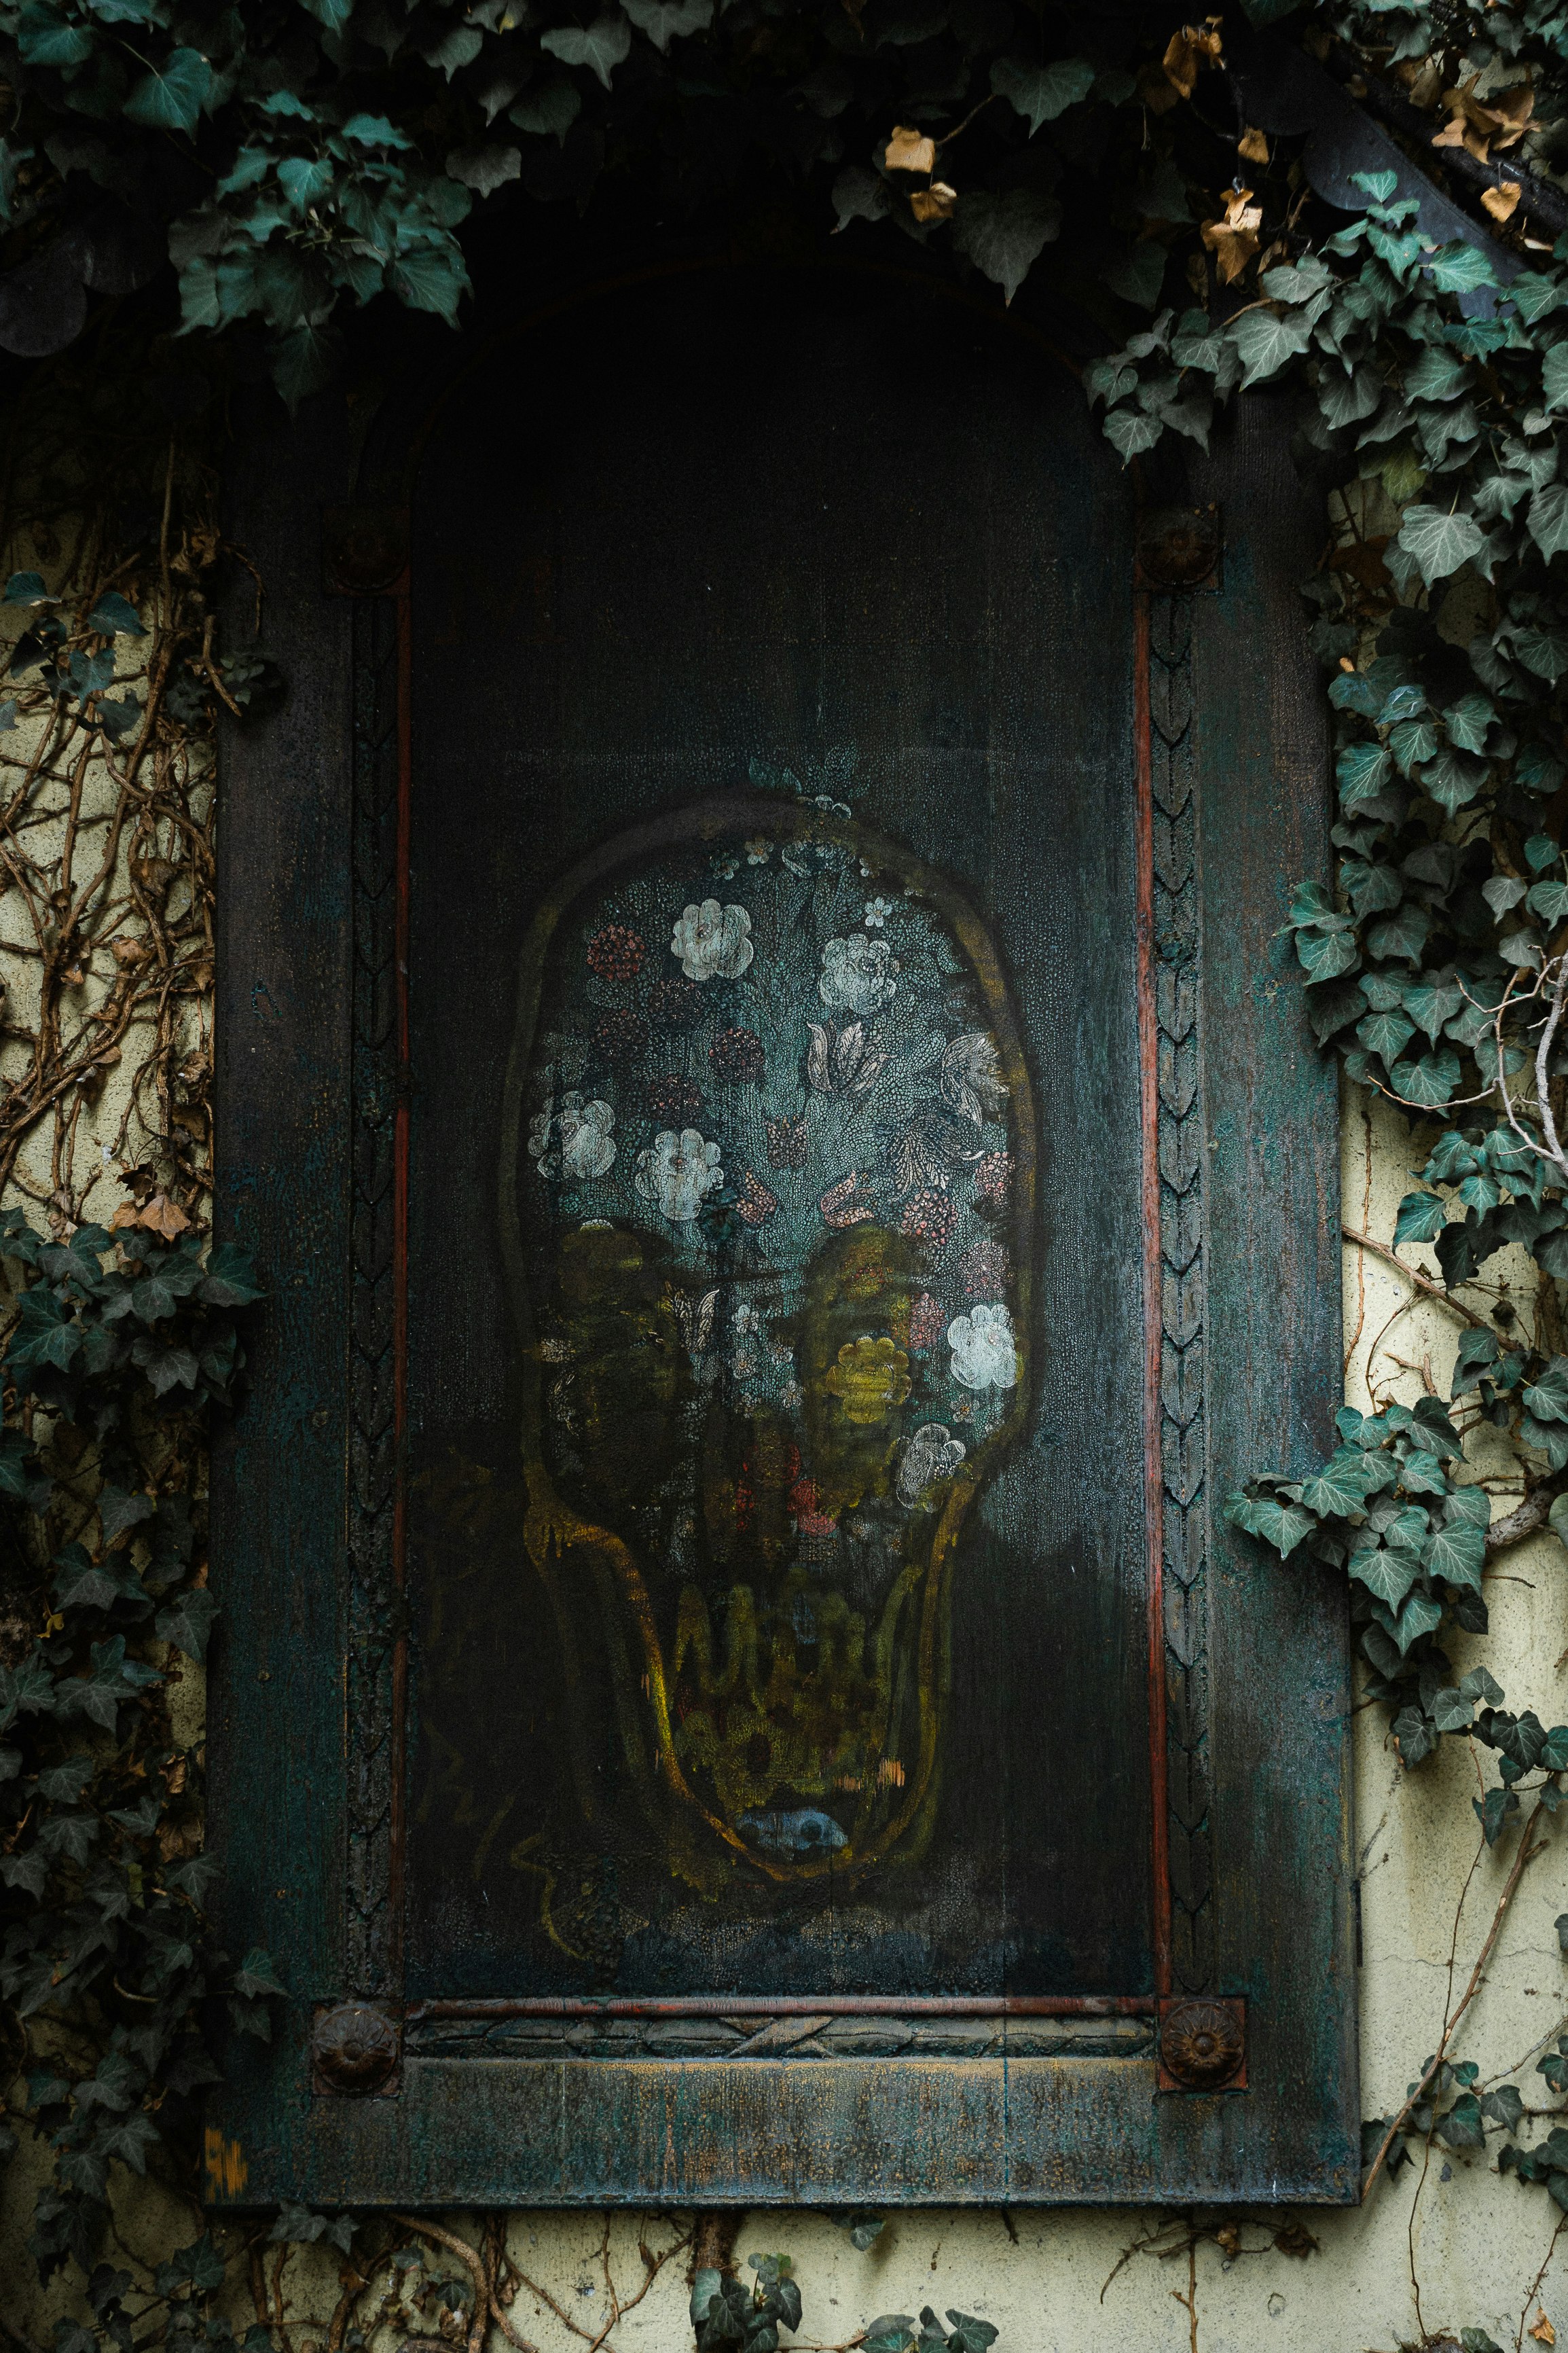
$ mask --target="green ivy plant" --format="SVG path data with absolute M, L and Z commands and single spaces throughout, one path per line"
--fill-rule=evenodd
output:
M 216 2078 L 208 2030 L 221 2013 L 239 2031 L 268 2037 L 270 2001 L 283 1990 L 264 1951 L 231 1957 L 216 1948 L 202 1909 L 215 1867 L 201 1847 L 202 1755 L 175 1740 L 168 1701 L 178 1660 L 202 1661 L 216 1611 L 205 1580 L 204 1504 L 195 1483 L 205 1415 L 230 1401 L 244 1359 L 237 1315 L 261 1295 L 244 1250 L 89 1225 L 51 1241 L 12 1208 L 0 1219 L 0 1258 L 14 1309 L 0 1352 L 5 1409 L 0 1461 L 0 1990 L 26 2040 L 26 2109 L 0 2126 L 5 2156 L 25 2130 L 43 2141 L 50 2162 L 36 2202 L 31 2247 L 43 2280 L 70 2261 L 87 2274 L 110 2342 L 131 2343 L 113 2273 L 98 2265 L 113 2162 L 138 2173 L 178 2157 L 197 2131 L 200 2089 Z M 204 2286 L 214 2258 L 198 2246 L 174 2261 L 159 2294 L 175 2306 Z
M 781 2329 L 798 2330 L 802 2318 L 802 2298 L 788 2255 L 759 2253 L 747 2259 L 754 2278 L 752 2287 L 715 2268 L 700 2267 L 693 2274 L 689 2308 L 698 2353 L 722 2353 L 732 2346 L 743 2353 L 777 2353 Z

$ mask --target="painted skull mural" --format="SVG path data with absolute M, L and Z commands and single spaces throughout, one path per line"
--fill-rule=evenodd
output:
M 550 1591 L 569 1679 L 611 1687 L 601 1713 L 672 1865 L 700 1887 L 741 1865 L 776 1882 L 857 1873 L 919 1841 L 936 1795 L 946 1708 L 947 1629 L 956 1542 L 967 1510 L 1025 1412 L 1034 1179 L 1034 1114 L 1003 981 L 979 922 L 939 876 L 834 809 L 750 795 L 682 812 L 608 846 L 554 894 L 528 940 L 509 1085 L 501 1225 L 523 1355 L 528 1555 Z M 579 1797 L 593 1820 L 593 1764 L 584 1763 Z

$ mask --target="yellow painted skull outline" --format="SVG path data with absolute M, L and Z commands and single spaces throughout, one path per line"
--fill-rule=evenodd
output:
M 626 831 L 581 863 L 542 904 L 524 943 L 504 1102 L 499 1204 L 502 1249 L 519 1344 L 526 1550 L 551 1599 L 569 1689 L 584 1700 L 571 1762 L 588 1825 L 624 1841 L 626 1825 L 603 1820 L 595 1690 L 643 1814 L 671 1869 L 710 1894 L 742 1869 L 779 1883 L 850 1878 L 924 1841 L 940 1783 L 954 1555 L 965 1517 L 1027 1414 L 1037 1185 L 1033 1096 L 998 959 L 983 924 L 947 880 L 844 812 L 771 795 L 734 794 Z

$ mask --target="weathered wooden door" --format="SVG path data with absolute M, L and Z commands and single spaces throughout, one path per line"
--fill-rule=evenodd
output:
M 286 871 L 318 813 L 279 740 L 242 755 L 227 841 L 236 889 L 258 918 L 231 946 L 228 1003 L 230 1198 L 273 1198 L 256 1055 L 337 1086 L 310 1254 L 319 1289 L 259 1375 L 226 1470 L 229 1774 L 241 1742 L 277 1724 L 256 1702 L 256 1662 L 291 1621 L 318 1672 L 289 1703 L 316 1812 L 310 1924 L 297 1920 L 295 2039 L 230 2109 L 248 2171 L 242 2196 L 300 2180 L 320 2199 L 1019 2199 L 1353 2194 L 1341 1861 L 1344 1660 L 1331 1596 L 1288 1594 L 1218 1523 L 1216 1500 L 1247 1470 L 1317 1443 L 1332 1398 L 1332 1093 L 1268 964 L 1283 885 L 1319 857 L 1322 792 L 1286 568 L 1297 554 L 1267 443 L 1173 529 L 1140 512 L 1069 369 L 1039 335 L 932 283 L 897 274 L 710 269 L 627 279 L 479 346 L 378 419 L 356 483 L 323 481 L 329 591 L 305 661 L 327 723 L 314 772 L 342 813 L 328 869 L 348 885 L 335 964 L 330 922 L 304 936 L 269 887 L 238 883 L 270 827 Z M 230 1800 L 240 1910 L 284 1870 L 299 1782 L 242 1823 Z M 294 1383 L 327 1400 L 318 1470 L 275 1453 Z M 277 1023 L 248 1009 L 252 959 Z

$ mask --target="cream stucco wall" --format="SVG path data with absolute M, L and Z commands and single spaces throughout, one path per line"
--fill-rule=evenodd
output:
M 788 2252 L 805 2295 L 804 2346 L 841 2346 L 878 2313 L 956 2306 L 993 2321 L 1004 2353 L 1089 2353 L 1129 2346 L 1204 2348 L 1204 2353 L 1353 2353 L 1480 2327 L 1513 2353 L 1539 2308 L 1568 2332 L 1568 2235 L 1552 2251 L 1557 2212 L 1543 2194 L 1436 2149 L 1424 2178 L 1383 2184 L 1363 2211 L 1303 2213 L 1320 2246 L 1302 2259 L 1270 2247 L 1279 2218 L 1244 2224 L 1240 2253 L 1205 2238 L 1193 2258 L 1195 2316 L 1186 2306 L 1190 2263 L 1179 2228 L 1159 2242 L 1177 2253 L 1122 2254 L 1162 2220 L 1136 2211 L 896 2212 L 866 2253 L 826 2217 L 777 2209 L 745 2219 L 739 2251 Z M 1468 1798 L 1479 1785 L 1475 1760 L 1457 1741 L 1408 1781 L 1387 1743 L 1379 1710 L 1355 1717 L 1356 1839 L 1363 1885 L 1361 1999 L 1363 2114 L 1388 2111 L 1436 2043 L 1454 1953 L 1461 1986 L 1493 1913 L 1503 1868 L 1488 1854 L 1470 1875 L 1456 1937 L 1456 1908 L 1479 1846 Z M 1516 2071 L 1528 2102 L 1546 2097 L 1533 2058 L 1568 2010 L 1568 1983 L 1552 1922 L 1568 1905 L 1563 1833 L 1531 1868 L 1458 2050 L 1480 2063 L 1485 2081 Z M 1468 1650 L 1485 1658 L 1515 1705 L 1533 1704 L 1548 1723 L 1568 1715 L 1568 1567 L 1556 1539 L 1544 1535 L 1503 1558 L 1487 1582 L 1494 1631 Z M 1364 1403 L 1368 1383 L 1415 1395 L 1424 1364 L 1444 1387 L 1458 1325 L 1381 1261 L 1346 1246 L 1347 1393 Z M 576 2336 L 525 2285 L 510 2308 L 512 2327 L 542 2353 L 582 2353 L 607 2319 L 599 2217 L 531 2212 L 513 2217 L 509 2242 L 517 2263 L 586 2333 Z M 1344 1126 L 1345 1221 L 1386 1242 L 1412 1157 L 1404 1120 L 1351 1101 Z M 0 2196 L 0 2320 L 43 2346 L 65 2301 L 36 2297 L 24 2252 L 26 2168 L 16 2165 Z M 681 2353 L 690 2343 L 683 2263 L 668 2263 L 608 2341 L 622 2353 Z M 163 2192 L 127 2181 L 115 2260 L 148 2263 L 191 2236 L 189 2221 Z M 339 2290 L 334 2263 L 290 2265 L 290 2353 L 322 2348 Z M 644 2279 L 632 2223 L 618 2221 L 609 2239 L 613 2273 L 626 2299 Z M 434 2327 L 434 2313 L 376 2332 L 377 2353 Z M 186 1684 L 182 1706 L 199 1706 L 199 1688 Z

